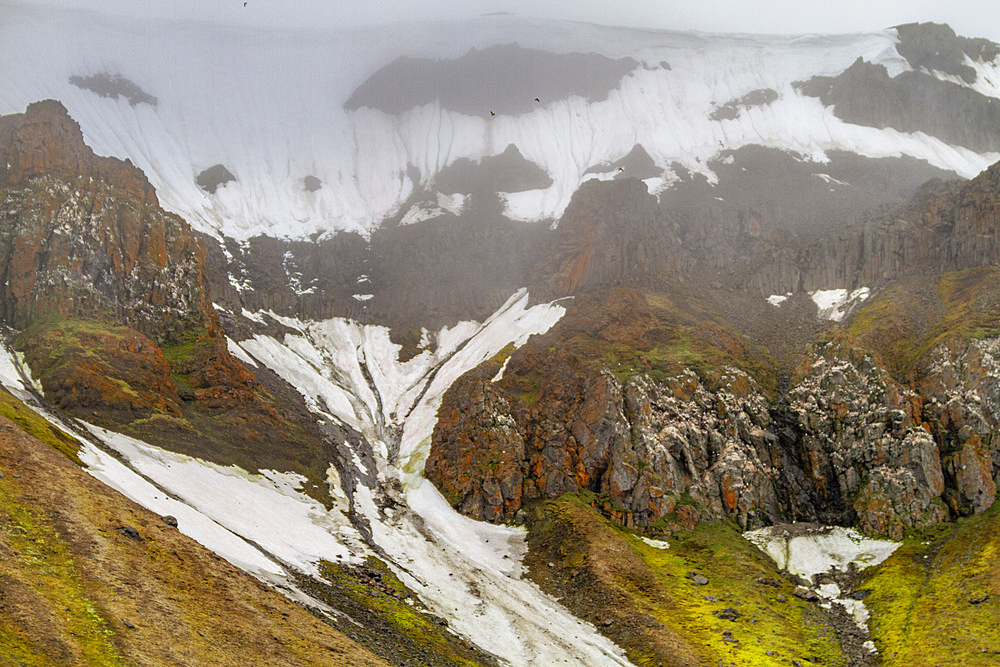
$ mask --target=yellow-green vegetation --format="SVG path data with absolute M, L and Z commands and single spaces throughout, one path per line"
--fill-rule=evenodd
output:
M 4 389 L 0 388 L 0 416 L 11 420 L 27 433 L 64 455 L 78 465 L 83 465 L 78 456 L 81 444 L 74 438 L 52 425 L 37 413 Z
M 303 490 L 315 499 L 329 506 L 324 477 L 333 454 L 310 418 L 288 419 L 265 388 L 227 354 L 225 339 L 211 334 L 204 326 L 191 326 L 161 346 L 138 331 L 102 320 L 52 316 L 37 320 L 16 337 L 14 342 L 43 388 L 47 401 L 77 417 L 175 451 L 226 465 L 236 465 L 252 472 L 262 467 L 296 471 L 311 480 Z
M 417 598 L 381 560 L 371 556 L 364 567 L 353 567 L 321 561 L 321 572 L 330 586 L 318 587 L 311 581 L 307 586 L 311 593 L 331 603 L 354 619 L 357 623 L 344 624 L 340 629 L 357 642 L 393 662 L 427 665 L 458 665 L 475 666 L 487 663 L 482 656 L 446 630 L 446 622 L 428 614 Z
M 917 372 L 927 353 L 945 342 L 1000 335 L 1000 270 L 993 267 L 979 267 L 971 269 L 943 274 L 933 290 L 926 283 L 926 278 L 899 281 L 865 305 L 856 314 L 847 330 L 848 334 L 864 346 L 880 354 L 890 371 L 898 378 L 910 378 Z
M 728 366 L 741 369 L 757 380 L 766 391 L 774 391 L 778 384 L 778 374 L 775 363 L 765 348 L 750 343 L 742 336 L 723 324 L 720 316 L 701 304 L 676 299 L 665 293 L 636 293 L 636 303 L 629 303 L 617 312 L 614 305 L 605 313 L 569 312 L 565 326 L 558 325 L 553 331 L 561 333 L 558 343 L 560 348 L 609 370 L 621 381 L 638 374 L 647 374 L 656 382 L 687 368 L 694 370 L 703 381 L 713 386 Z M 592 317 L 598 321 L 593 327 L 586 320 L 578 326 L 574 319 Z
M 869 572 L 862 586 L 873 591 L 865 601 L 871 612 L 870 628 L 884 666 L 939 665 L 983 666 L 1000 664 L 1000 634 L 996 631 L 1000 616 L 1000 505 L 995 505 L 983 514 L 912 533 L 891 557 Z
M 16 501 L 21 492 L 15 479 L 0 479 L 0 602 L 5 607 L 0 616 L 0 657 L 12 664 L 37 665 L 67 664 L 106 665 L 123 664 L 112 641 L 112 634 L 97 604 L 88 595 L 75 561 L 67 545 L 45 516 Z
M 535 504 L 529 524 L 530 562 L 534 579 L 580 615 L 589 619 L 626 650 L 631 660 L 642 665 L 728 664 L 751 665 L 789 664 L 792 658 L 828 665 L 846 664 L 833 629 L 821 608 L 792 596 L 794 584 L 778 572 L 772 561 L 742 537 L 737 528 L 721 522 L 701 522 L 693 531 L 679 531 L 666 538 L 667 550 L 649 545 L 634 534 L 606 520 L 578 496 L 569 493 L 556 500 Z M 707 585 L 695 585 L 692 574 L 700 574 L 708 579 Z M 739 615 L 735 620 L 724 619 L 726 608 Z

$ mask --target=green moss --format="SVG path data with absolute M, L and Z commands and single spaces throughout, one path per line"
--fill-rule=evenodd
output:
M 123 663 L 113 643 L 113 634 L 95 602 L 88 597 L 85 585 L 68 546 L 45 517 L 16 501 L 21 492 L 11 480 L 0 480 L 0 553 L 7 552 L 0 560 L 0 574 L 6 589 L 20 589 L 19 600 L 39 611 L 57 638 L 46 642 L 30 627 L 22 626 L 19 616 L 5 613 L 0 615 L 0 656 L 25 664 L 50 664 L 69 661 L 59 655 L 67 645 L 75 655 L 74 664 L 99 665 L 119 665 Z
M 888 560 L 869 571 L 863 585 L 873 591 L 866 601 L 872 615 L 870 626 L 873 638 L 886 666 L 931 665 L 993 665 L 1000 662 L 1000 635 L 995 631 L 1000 617 L 1000 504 L 996 504 L 984 514 L 912 533 Z M 985 600 L 977 604 L 970 602 L 984 596 Z
M 78 456 L 81 445 L 77 440 L 55 427 L 4 389 L 0 388 L 0 415 L 12 421 L 27 433 L 64 455 L 78 465 L 83 465 Z
M 559 561 L 554 568 L 545 567 L 543 572 L 554 572 L 557 580 L 563 572 L 586 566 L 592 557 L 602 560 L 592 568 L 603 583 L 599 589 L 574 592 L 575 582 L 569 589 L 549 591 L 585 608 L 591 598 L 603 601 L 596 613 L 616 613 L 623 624 L 642 614 L 663 625 L 663 629 L 645 634 L 627 630 L 610 637 L 621 643 L 636 664 L 660 664 L 664 651 L 695 657 L 698 664 L 774 665 L 807 660 L 826 665 L 846 665 L 834 631 L 820 609 L 791 595 L 795 585 L 779 572 L 771 560 L 746 540 L 734 526 L 720 522 L 701 522 L 693 531 L 680 531 L 667 538 L 668 550 L 650 546 L 633 533 L 605 519 L 589 506 L 594 499 L 568 494 L 556 500 L 542 502 L 534 510 L 538 514 L 530 529 L 529 543 L 546 551 L 536 558 Z M 728 607 L 740 613 L 736 621 L 721 619 L 715 614 Z M 704 586 L 694 586 L 689 576 L 691 572 L 703 573 L 710 582 Z M 758 578 L 778 582 L 776 587 L 757 582 Z M 738 643 L 723 641 L 727 630 Z M 586 615 L 588 608 L 576 610 Z
M 687 637 L 709 650 L 712 656 L 732 658 L 742 665 L 772 665 L 775 660 L 765 654 L 770 650 L 783 657 L 807 656 L 820 664 L 837 664 L 841 659 L 841 651 L 833 633 L 814 606 L 791 595 L 793 585 L 782 577 L 769 559 L 746 541 L 734 528 L 719 522 L 700 522 L 694 531 L 678 533 L 669 540 L 670 549 L 655 548 L 630 535 L 625 536 L 630 545 L 657 576 L 677 606 L 677 610 L 665 610 L 658 615 L 661 622 L 673 624 Z M 735 608 L 743 615 L 736 623 L 717 619 L 711 612 L 740 602 Z M 709 578 L 709 585 L 693 588 L 686 575 L 691 570 L 700 571 Z M 731 630 L 740 643 L 736 646 L 723 641 L 723 630 Z M 779 587 L 766 586 L 755 582 L 759 577 L 783 582 Z M 704 598 L 712 594 L 721 601 L 714 603 Z M 787 602 L 778 602 L 778 594 L 783 594 Z
M 1000 335 L 1000 270 L 993 267 L 980 267 L 961 271 L 942 274 L 933 292 L 903 283 L 896 284 L 864 305 L 853 318 L 846 332 L 864 347 L 877 353 L 895 377 L 911 380 L 920 370 L 929 352 L 946 343 Z
M 416 597 L 380 559 L 371 556 L 363 569 L 322 561 L 319 569 L 330 585 L 314 593 L 356 617 L 363 614 L 364 628 L 345 626 L 340 629 L 363 645 L 367 645 L 377 652 L 380 646 L 371 644 L 373 634 L 383 641 L 388 637 L 395 636 L 392 643 L 399 653 L 390 657 L 397 660 L 414 652 L 421 655 L 417 660 L 425 664 L 441 664 L 474 666 L 484 664 L 470 650 L 449 633 L 439 619 L 428 614 Z

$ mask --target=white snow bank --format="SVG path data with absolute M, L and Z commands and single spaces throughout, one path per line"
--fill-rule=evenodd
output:
M 826 290 L 817 290 L 808 293 L 818 308 L 818 318 L 839 322 L 851 309 L 869 298 L 871 290 L 867 287 L 861 287 L 850 292 L 842 288 Z
M 909 68 L 896 50 L 896 31 L 840 36 L 760 37 L 637 30 L 531 20 L 509 17 L 411 25 L 319 32 L 161 21 L 154 28 L 134 20 L 57 8 L 16 4 L 5 7 L 0 37 L 0 113 L 20 113 L 28 104 L 47 97 L 61 100 L 81 126 L 87 143 L 99 154 L 131 159 L 149 178 L 165 208 L 181 215 L 202 232 L 243 240 L 261 234 L 294 239 L 342 229 L 367 234 L 389 217 L 403 213 L 404 224 L 460 211 L 465 200 L 444 194 L 407 212 L 400 209 L 416 192 L 430 186 L 438 172 L 463 158 L 477 162 L 514 144 L 525 158 L 543 168 L 554 181 L 548 189 L 504 194 L 507 215 L 517 220 L 557 220 L 592 166 L 617 161 L 639 142 L 666 176 L 648 181 L 654 193 L 669 182 L 672 163 L 716 181 L 708 164 L 719 152 L 753 144 L 791 150 L 823 163 L 829 150 L 846 150 L 870 157 L 911 156 L 967 177 L 977 174 L 1000 157 L 948 145 L 931 136 L 846 124 L 816 98 L 804 97 L 792 84 L 819 75 L 837 75 L 859 58 L 887 67 L 891 76 Z M 485 118 L 453 112 L 434 101 L 393 115 L 366 108 L 346 112 L 342 105 L 368 76 L 400 56 L 437 59 L 456 58 L 475 48 L 511 43 L 558 53 L 599 53 L 611 58 L 631 57 L 640 63 L 605 99 L 593 102 L 578 96 L 547 102 L 525 114 Z M 119 73 L 158 99 L 156 106 L 103 97 L 69 84 L 69 77 Z M 765 87 L 779 96 L 769 104 L 742 109 L 735 119 L 711 120 L 716 107 Z M 237 177 L 211 195 L 194 182 L 199 172 L 220 162 Z M 996 94 L 997 64 L 972 63 L 980 74 L 976 88 Z M 312 193 L 302 187 L 305 176 L 315 176 L 323 185 Z
M 343 512 L 336 509 L 329 511 L 298 489 L 306 480 L 300 475 L 270 471 L 252 474 L 235 466 L 223 466 L 167 451 L 127 436 L 86 424 L 92 434 L 123 456 L 134 470 L 169 492 L 172 496 L 233 533 L 252 541 L 280 562 L 291 565 L 308 574 L 319 575 L 315 563 L 322 559 L 343 562 L 363 562 L 353 552 L 367 552 L 361 546 L 362 540 Z
M 178 521 L 178 530 L 247 572 L 283 577 L 285 573 L 282 567 L 244 539 L 196 509 L 165 494 L 161 490 L 113 457 L 88 442 L 80 453 L 80 457 L 87 467 L 87 472 L 140 505 L 160 515 L 173 515 Z
M 750 541 L 772 558 L 780 569 L 811 581 L 814 575 L 828 572 L 832 569 L 846 572 L 852 562 L 859 570 L 879 564 L 891 555 L 901 544 L 896 542 L 866 538 L 853 528 L 814 526 L 808 528 L 793 523 L 791 527 L 774 526 L 744 533 L 744 537 Z

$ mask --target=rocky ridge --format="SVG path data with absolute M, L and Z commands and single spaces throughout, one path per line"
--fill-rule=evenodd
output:
M 622 525 L 652 531 L 668 531 L 704 520 L 732 519 L 745 529 L 789 520 L 856 525 L 868 533 L 901 537 L 906 530 L 985 510 L 995 499 L 998 470 L 994 433 L 1000 364 L 995 355 L 996 337 L 938 344 L 927 352 L 928 364 L 919 382 L 904 384 L 885 368 L 879 354 L 861 346 L 845 331 L 829 333 L 808 349 L 781 387 L 767 386 L 768 376 L 746 363 L 749 350 L 734 350 L 727 363 L 706 365 L 699 351 L 654 347 L 645 351 L 646 367 L 615 362 L 600 348 L 596 359 L 576 345 L 565 327 L 558 327 L 505 359 L 492 361 L 455 382 L 441 409 L 426 473 L 458 510 L 492 522 L 514 520 L 525 503 L 568 493 L 597 493 L 596 506 Z M 641 330 L 680 329 L 654 310 L 644 326 L 641 312 L 623 327 L 622 339 L 643 346 Z M 587 319 L 573 304 L 565 320 L 567 328 Z M 608 300 L 588 305 L 621 315 Z

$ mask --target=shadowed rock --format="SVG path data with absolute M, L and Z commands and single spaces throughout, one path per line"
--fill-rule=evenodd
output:
M 491 114 L 514 115 L 530 112 L 537 108 L 536 96 L 550 103 L 576 94 L 592 102 L 604 100 L 626 74 L 638 66 L 638 62 L 630 58 L 612 59 L 593 53 L 557 54 L 540 50 L 523 48 L 514 43 L 491 46 L 480 51 L 473 49 L 456 60 L 437 60 L 402 57 L 379 70 L 357 88 L 344 106 L 349 110 L 367 107 L 394 114 L 437 100 L 445 108 L 465 114 L 489 118 Z
M 640 143 L 636 143 L 628 153 L 617 161 L 592 166 L 586 170 L 585 174 L 616 172 L 615 179 L 630 178 L 646 179 L 660 176 L 662 172 Z
M 210 194 L 214 194 L 218 188 L 228 182 L 236 180 L 234 175 L 222 164 L 217 164 L 197 174 L 196 182 L 201 188 Z
M 772 89 L 758 89 L 750 92 L 740 98 L 731 100 L 715 109 L 709 116 L 712 120 L 734 119 L 739 116 L 741 109 L 745 109 L 757 106 L 762 106 L 778 100 L 778 93 Z
M 547 188 L 552 185 L 552 179 L 540 166 L 524 158 L 514 144 L 509 144 L 502 154 L 483 158 L 477 163 L 465 158 L 459 159 L 441 171 L 435 179 L 434 184 L 440 192 L 448 194 L 459 193 L 468 194 L 479 191 L 494 192 L 516 192 Z
M 920 72 L 908 71 L 891 78 L 883 65 L 869 63 L 860 58 L 837 77 L 818 77 L 796 84 L 805 95 L 817 97 L 827 106 L 832 106 L 836 116 L 849 123 L 879 128 L 891 128 L 904 132 L 924 132 L 953 145 L 959 145 L 978 151 L 1000 151 L 1000 100 L 988 97 L 972 89 Z
M 143 103 L 156 107 L 158 102 L 157 98 L 144 91 L 135 83 L 119 74 L 101 73 L 86 77 L 76 75 L 69 77 L 69 83 L 79 88 L 92 91 L 102 97 L 116 99 L 123 96 L 133 107 Z

